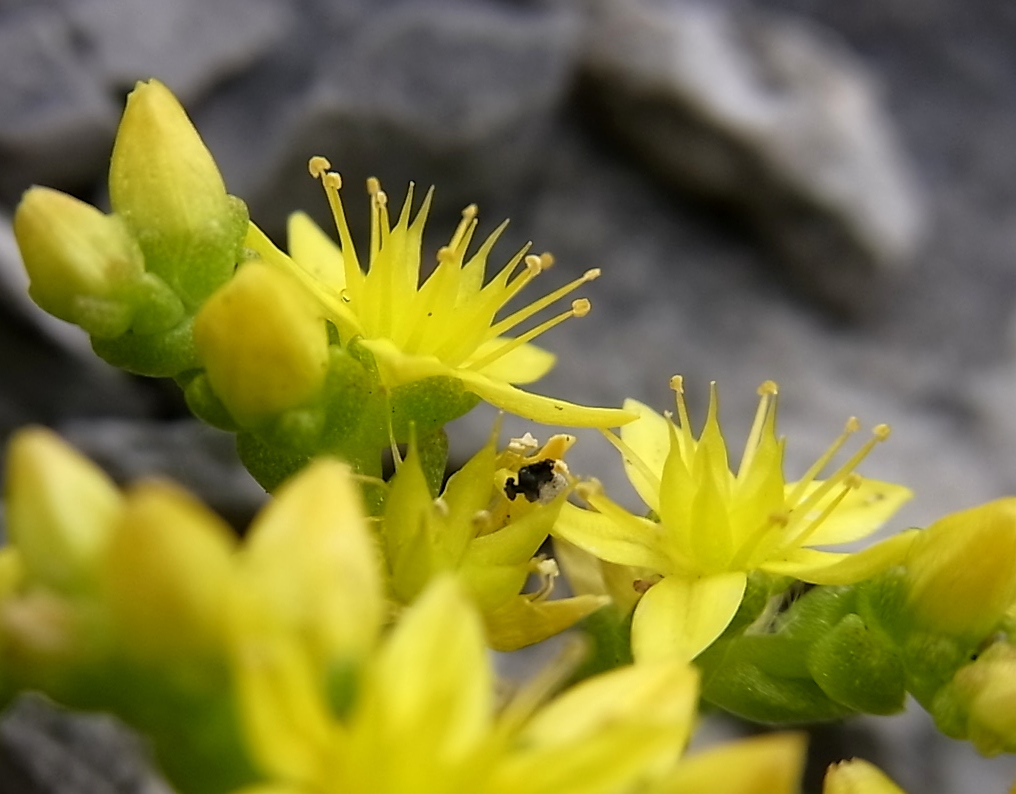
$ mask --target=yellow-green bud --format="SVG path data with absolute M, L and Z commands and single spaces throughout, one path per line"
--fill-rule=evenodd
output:
M 1016 601 L 1016 498 L 1005 498 L 941 518 L 918 535 L 912 545 L 905 563 L 907 570 L 908 603 L 912 615 L 922 627 L 960 637 L 979 638 L 989 633 Z
M 80 325 L 90 333 L 105 337 L 119 336 L 129 328 L 134 314 L 133 307 L 124 301 L 125 292 L 144 275 L 144 260 L 141 250 L 120 218 L 101 213 L 98 209 L 60 191 L 36 186 L 26 191 L 15 213 L 14 231 L 30 280 L 29 294 L 41 308 L 59 318 Z
M 109 176 L 110 199 L 114 212 L 123 217 L 143 249 L 148 269 L 165 280 L 190 308 L 194 308 L 230 275 L 248 223 L 246 208 L 240 200 L 228 195 L 215 162 L 177 99 L 162 82 L 139 82 L 129 96 L 114 145 Z
M 31 427 L 16 434 L 9 445 L 7 461 L 8 470 L 6 489 L 8 533 L 19 554 L 26 579 L 66 593 L 88 587 L 97 579 L 99 561 L 105 551 L 111 530 L 122 509 L 121 496 L 110 479 L 96 466 L 73 450 L 49 430 Z
M 892 780 L 874 765 L 860 758 L 831 765 L 828 770 L 823 784 L 823 794 L 906 794 Z
M 982 754 L 991 756 L 999 753 L 1016 751 L 1016 648 L 1000 643 L 989 648 L 974 662 L 960 669 L 954 677 L 952 685 L 957 697 L 967 708 L 967 731 L 970 740 Z
M 195 347 L 215 393 L 239 423 L 255 422 L 304 403 L 313 398 L 323 386 L 328 364 L 328 344 L 326 326 L 314 302 L 290 276 L 263 263 L 253 262 L 241 266 L 235 276 L 212 295 L 197 315 L 193 331 Z
M 232 571 L 233 536 L 230 528 L 187 493 L 167 483 L 151 482 L 137 485 L 126 496 L 123 515 L 111 534 L 103 572 L 103 590 L 121 648 L 147 662 L 174 661 L 193 656 L 193 661 L 218 656 L 225 644 L 225 612 Z

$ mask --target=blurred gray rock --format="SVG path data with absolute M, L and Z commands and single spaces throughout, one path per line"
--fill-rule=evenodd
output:
M 106 92 L 100 77 L 89 65 L 87 55 L 81 48 L 66 17 L 56 9 L 37 3 L 0 11 L 0 131 L 0 203 L 13 204 L 30 184 L 39 183 L 66 189 L 75 189 L 88 185 L 104 167 L 120 108 Z
M 114 719 L 108 716 L 71 714 L 34 695 L 24 695 L 5 711 L 0 722 L 0 794 L 172 794 L 171 789 L 152 773 L 143 744 Z
M 55 428 L 66 440 L 109 473 L 118 483 L 126 485 L 143 478 L 157 477 L 170 479 L 188 489 L 240 531 L 245 530 L 252 518 L 267 498 L 265 491 L 256 483 L 239 461 L 235 449 L 235 436 L 212 428 L 193 419 L 182 419 L 175 421 L 146 421 L 135 419 L 99 418 L 61 423 Z
M 364 180 L 372 175 L 383 179 L 397 207 L 410 179 L 423 187 L 439 182 L 437 212 L 496 197 L 503 201 L 532 179 L 546 156 L 547 131 L 571 84 L 578 42 L 579 15 L 563 6 L 516 5 L 487 2 L 425 4 L 402 2 L 379 5 L 369 13 L 329 19 L 333 26 L 304 31 L 301 49 L 292 51 L 271 65 L 275 75 L 250 75 L 250 81 L 267 77 L 267 91 L 279 93 L 278 102 L 251 101 L 258 88 L 241 80 L 230 88 L 224 102 L 199 114 L 200 124 L 230 186 L 247 200 L 254 218 L 271 231 L 281 231 L 286 214 L 299 207 L 322 216 L 326 208 L 318 185 L 307 176 L 306 163 L 311 154 L 325 154 L 343 174 L 354 221 L 365 216 Z M 298 56 L 309 51 L 315 54 L 310 71 Z
M 101 81 L 111 93 L 130 89 L 137 80 L 155 77 L 168 84 L 183 102 L 193 102 L 215 84 L 244 70 L 284 41 L 294 23 L 292 5 L 280 0 L 177 0 L 63 0 L 64 9 L 80 48 L 88 52 L 92 61 L 90 74 Z
M 652 3 L 645 0 L 607 0 L 598 4 L 584 48 L 585 95 L 607 125 L 632 147 L 658 177 L 745 211 L 805 286 L 841 308 L 856 309 L 874 283 L 910 265 L 919 244 L 925 215 L 912 171 L 880 100 L 877 82 L 836 34 L 794 18 L 693 0 Z

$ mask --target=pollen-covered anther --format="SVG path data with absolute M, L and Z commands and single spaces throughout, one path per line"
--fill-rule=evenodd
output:
M 684 380 L 682 375 L 673 375 L 668 383 L 671 390 L 678 394 L 684 394 Z
M 883 441 L 889 438 L 891 434 L 891 427 L 887 424 L 883 423 L 875 426 L 872 431 L 874 436 L 877 441 Z
M 779 391 L 778 384 L 772 380 L 766 380 L 757 388 L 757 394 L 761 397 L 777 395 Z
M 859 419 L 855 416 L 851 416 L 847 421 L 844 429 L 844 433 L 852 433 L 856 432 L 860 430 L 861 426 Z
M 539 256 L 541 262 L 542 270 L 547 270 L 551 268 L 555 263 L 555 259 L 553 255 L 549 252 L 542 252 Z
M 378 178 L 372 176 L 367 178 L 366 183 L 367 192 L 370 196 L 374 196 L 381 192 L 381 185 Z
M 575 491 L 576 495 L 585 501 L 588 501 L 593 498 L 603 495 L 604 491 L 602 483 L 597 478 L 591 478 L 583 481 L 576 484 Z
M 542 258 L 538 255 L 530 254 L 524 258 L 524 265 L 531 276 L 539 275 L 545 268 Z
M 586 271 L 585 271 L 582 277 L 584 281 L 589 282 L 598 279 L 602 274 L 601 268 L 592 268 Z
M 572 313 L 574 317 L 584 317 L 591 311 L 591 302 L 585 298 L 580 298 L 572 301 Z
M 308 162 L 308 168 L 310 175 L 314 178 L 319 178 L 331 168 L 331 164 L 328 159 L 319 155 L 311 157 Z
M 522 437 L 510 439 L 506 450 L 523 456 L 528 453 L 537 450 L 540 445 L 538 440 L 527 431 Z
M 553 591 L 555 582 L 560 574 L 560 570 L 556 561 L 552 558 L 539 556 L 534 558 L 530 561 L 530 571 L 541 578 L 540 584 L 537 590 L 527 596 L 532 601 L 541 601 L 547 598 Z

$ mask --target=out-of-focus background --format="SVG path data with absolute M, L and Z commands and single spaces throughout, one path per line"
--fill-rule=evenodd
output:
M 123 480 L 154 472 L 182 479 L 240 526 L 264 498 L 235 461 L 229 437 L 192 423 L 173 384 L 131 378 L 102 365 L 74 329 L 47 318 L 28 301 L 9 219 L 21 192 L 32 182 L 55 186 L 102 205 L 109 153 L 125 94 L 137 79 L 159 77 L 180 96 L 219 163 L 231 191 L 248 201 L 253 218 L 281 242 L 286 214 L 302 207 L 327 222 L 325 201 L 305 170 L 308 156 L 324 153 L 345 176 L 345 203 L 364 232 L 367 175 L 379 176 L 396 204 L 408 180 L 438 188 L 429 246 L 435 251 L 469 202 L 480 204 L 482 231 L 513 219 L 493 259 L 504 261 L 527 239 L 556 255 L 558 266 L 540 278 L 547 290 L 594 266 L 605 274 L 584 292 L 595 304 L 591 317 L 567 323 L 541 341 L 561 356 L 557 369 L 536 388 L 576 401 L 616 406 L 627 395 L 666 409 L 670 374 L 684 373 L 693 409 L 703 409 L 710 379 L 720 382 L 725 426 L 736 445 L 750 423 L 757 384 L 770 377 L 782 386 L 781 427 L 788 437 L 788 474 L 802 471 L 852 415 L 895 428 L 862 470 L 912 486 L 918 497 L 892 527 L 928 523 L 941 514 L 1016 491 L 1016 140 L 1016 6 L 999 0 L 382 0 L 0 0 L 0 437 L 30 422 L 52 425 Z M 127 739 L 106 721 L 67 720 L 29 699 L 0 722 L 0 793 L 161 791 Z M 857 721 L 815 732 L 816 763 L 858 754 L 881 764 L 912 792 L 1003 792 L 1016 774 L 1013 758 L 982 760 L 966 745 L 940 738 L 916 706 L 901 718 Z M 587 433 L 569 459 L 574 472 L 598 476 L 632 502 L 607 443 Z M 452 428 L 455 456 L 469 455 L 489 430 L 493 412 L 479 410 Z M 512 420 L 509 431 L 535 429 Z

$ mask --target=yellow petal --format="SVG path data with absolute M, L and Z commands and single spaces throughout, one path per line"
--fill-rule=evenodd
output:
M 451 578 L 440 578 L 430 585 L 417 602 L 406 611 L 385 644 L 373 668 L 371 682 L 358 716 L 357 741 L 361 741 L 362 763 L 389 767 L 390 791 L 414 790 L 409 783 L 429 779 L 420 775 L 449 773 L 473 753 L 489 732 L 493 713 L 492 689 L 493 681 L 479 616 Z M 389 750 L 399 747 L 398 757 L 389 757 Z
M 913 492 L 904 486 L 865 478 L 858 488 L 852 489 L 807 541 L 809 547 L 851 542 L 866 537 L 879 528 L 907 502 L 913 497 Z M 815 519 L 838 495 L 838 489 L 834 489 L 827 496 L 816 504 L 810 512 Z M 804 493 L 804 498 L 823 483 L 815 482 Z M 788 493 L 795 484 L 787 484 Z
M 761 566 L 763 570 L 800 579 L 812 583 L 826 585 L 840 585 L 851 584 L 871 577 L 894 565 L 902 563 L 906 557 L 911 545 L 918 534 L 918 530 L 906 530 L 856 553 L 836 553 L 804 548 L 796 550 L 787 560 L 767 561 Z
M 601 559 L 623 565 L 628 565 L 650 569 L 656 572 L 668 572 L 671 568 L 671 562 L 661 551 L 661 526 L 655 522 L 632 515 L 615 505 L 618 511 L 608 514 L 582 509 L 566 502 L 562 508 L 558 519 L 553 528 L 553 534 L 570 542 Z M 604 497 L 597 497 L 597 506 L 603 508 L 614 504 Z
M 726 794 L 797 794 L 800 790 L 807 743 L 807 735 L 800 733 L 777 733 L 727 743 L 682 759 L 661 785 L 652 789 L 653 794 L 712 794 L 717 791 Z
M 283 486 L 253 524 L 245 546 L 239 556 L 240 568 L 248 589 L 259 606 L 258 617 L 264 625 L 280 624 L 307 636 L 319 665 L 367 653 L 380 630 L 385 610 L 378 550 L 366 525 L 358 489 L 346 464 L 320 458 Z
M 831 765 L 828 770 L 823 784 L 823 794 L 904 794 L 906 793 L 874 765 L 860 758 Z
M 487 631 L 488 642 L 491 648 L 497 651 L 512 651 L 538 642 L 560 633 L 588 615 L 609 603 L 609 598 L 605 596 L 583 595 L 570 598 L 542 601 L 534 601 L 520 594 L 497 609 L 484 615 Z
M 622 668 L 588 680 L 570 689 L 537 714 L 522 734 L 523 748 L 500 762 L 488 791 L 502 794 L 525 790 L 528 794 L 611 794 L 616 791 L 644 791 L 646 782 L 671 764 L 686 742 L 697 704 L 697 672 L 683 663 L 667 662 Z
M 242 727 L 255 760 L 263 770 L 273 776 L 298 784 L 303 783 L 314 784 L 319 770 L 327 759 L 330 743 L 336 739 L 337 727 L 328 714 L 322 680 L 315 664 L 289 633 L 281 632 L 267 638 L 243 638 L 237 643 L 234 666 L 234 677 Z
M 512 350 L 479 370 L 484 375 L 489 378 L 515 384 L 527 384 L 538 380 L 551 370 L 557 359 L 556 355 L 528 342 Z M 472 355 L 470 360 L 481 360 L 489 353 L 510 340 L 499 337 L 482 343 Z
M 632 623 L 632 652 L 637 662 L 665 659 L 691 660 L 716 640 L 731 621 L 741 602 L 746 582 L 746 575 L 741 571 L 693 579 L 669 575 L 653 586 L 645 593 L 635 610 Z
M 298 211 L 290 214 L 287 225 L 287 238 L 290 255 L 295 262 L 312 276 L 337 291 L 341 291 L 345 286 L 344 260 L 340 247 L 304 212 Z
M 373 354 L 384 382 L 390 387 L 434 376 L 445 376 L 459 379 L 465 388 L 487 402 L 506 411 L 541 423 L 577 427 L 614 427 L 636 419 L 635 413 L 619 409 L 586 407 L 553 398 L 532 394 L 517 388 L 504 381 L 497 380 L 470 369 L 449 367 L 434 356 L 406 355 L 387 339 L 366 339 L 359 342 Z
M 660 483 L 665 463 L 670 451 L 670 430 L 668 421 L 661 415 L 645 404 L 632 399 L 626 399 L 623 404 L 624 409 L 637 413 L 639 418 L 621 428 L 620 436 L 623 442 L 634 452 L 656 479 L 649 479 L 644 470 L 624 456 L 624 465 L 627 476 L 641 498 L 649 508 L 659 514 L 659 502 Z

